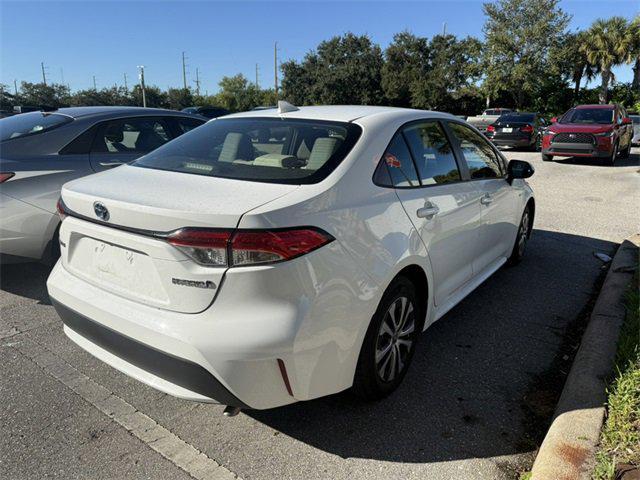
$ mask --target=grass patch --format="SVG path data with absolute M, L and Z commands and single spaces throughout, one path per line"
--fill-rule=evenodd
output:
M 607 418 L 601 435 L 599 451 L 596 455 L 596 467 L 592 478 L 598 480 L 610 480 L 615 478 L 616 465 L 623 463 L 640 466 L 640 298 L 638 273 L 636 272 L 632 284 L 625 297 L 625 304 L 627 311 L 625 321 L 622 327 L 617 348 L 615 378 L 608 387 Z

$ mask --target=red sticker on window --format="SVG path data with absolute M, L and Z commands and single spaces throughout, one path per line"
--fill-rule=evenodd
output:
M 390 153 L 386 153 L 385 156 L 385 160 L 388 166 L 390 167 L 401 168 L 401 163 L 396 156 Z

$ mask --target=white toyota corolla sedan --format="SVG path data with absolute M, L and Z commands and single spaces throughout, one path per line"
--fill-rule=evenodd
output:
M 534 170 L 526 161 L 507 161 L 479 132 L 452 115 L 426 111 L 364 106 L 300 107 L 280 102 L 279 108 L 237 114 L 213 120 L 128 165 L 65 184 L 59 204 L 61 257 L 46 283 L 67 335 L 85 350 L 119 370 L 162 391 L 185 399 L 226 404 L 231 414 L 241 408 L 266 409 L 351 389 L 366 399 L 382 398 L 399 386 L 410 364 L 420 334 L 507 262 L 516 263 L 522 258 L 533 223 L 536 202 L 525 180 Z

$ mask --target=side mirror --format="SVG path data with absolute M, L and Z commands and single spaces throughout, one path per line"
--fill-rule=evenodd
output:
M 558 122 L 558 118 L 556 117 L 552 117 L 550 121 L 552 123 L 556 123 Z
M 629 117 L 624 117 L 622 120 L 622 124 L 625 125 L 629 125 L 633 123 L 632 119 Z
M 529 162 L 520 160 L 512 160 L 508 163 L 507 172 L 507 179 L 511 184 L 514 179 L 525 179 L 531 177 L 534 173 L 534 168 Z

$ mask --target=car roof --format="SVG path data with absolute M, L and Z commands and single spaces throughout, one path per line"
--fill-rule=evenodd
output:
M 573 108 L 578 109 L 612 109 L 616 108 L 616 105 L 610 104 L 589 104 L 585 105 L 579 105 Z
M 60 108 L 48 113 L 58 113 L 70 116 L 74 118 L 82 118 L 92 116 L 99 116 L 104 117 L 128 115 L 180 115 L 184 116 L 186 112 L 181 112 L 165 109 L 126 106 L 90 106 L 88 107 L 76 107 Z
M 228 115 L 222 118 L 247 118 L 245 117 L 306 119 L 349 122 L 363 118 L 381 114 L 389 114 L 413 116 L 417 113 L 427 114 L 435 116 L 440 116 L 448 118 L 456 118 L 451 115 L 446 113 L 393 107 L 379 106 L 339 105 L 334 105 L 330 106 L 304 106 L 300 107 L 296 110 L 283 113 L 278 113 L 278 109 L 267 109 L 244 112 Z

